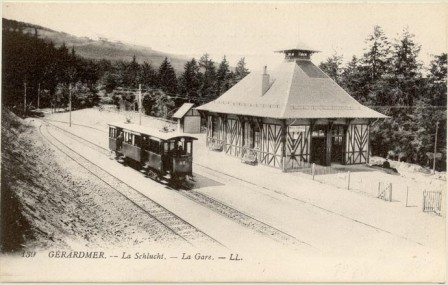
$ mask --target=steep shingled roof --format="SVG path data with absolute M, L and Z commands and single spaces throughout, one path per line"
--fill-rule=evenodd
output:
M 221 113 L 285 119 L 290 118 L 385 118 L 388 117 L 360 104 L 321 70 L 310 61 L 298 59 L 284 62 L 270 74 L 270 87 L 266 93 L 262 95 L 262 74 L 254 72 L 251 73 L 221 96 L 213 101 L 196 108 L 200 110 Z

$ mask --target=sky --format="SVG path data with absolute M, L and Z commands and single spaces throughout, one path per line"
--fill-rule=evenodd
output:
M 283 57 L 273 51 L 295 47 L 299 40 L 321 52 L 313 56 L 312 60 L 317 64 L 332 55 L 335 51 L 344 57 L 345 62 L 349 61 L 353 55 L 362 55 L 366 37 L 372 33 L 374 25 L 380 25 L 391 40 L 398 37 L 406 26 L 415 37 L 415 41 L 421 45 L 420 60 L 425 64 L 429 63 L 432 55 L 436 55 L 447 51 L 448 3 L 330 3 L 274 2 L 242 2 L 238 3 L 222 2 L 177 2 L 173 3 L 151 2 L 91 2 L 62 3 L 54 2 L 4 2 L 2 13 L 5 18 L 28 22 L 75 35 L 93 37 L 102 36 L 111 39 L 150 47 L 156 50 L 198 58 L 206 52 L 216 61 L 220 61 L 225 54 L 233 67 L 241 57 L 245 57 L 249 70 L 261 70 L 265 65 L 274 67 L 280 63 Z

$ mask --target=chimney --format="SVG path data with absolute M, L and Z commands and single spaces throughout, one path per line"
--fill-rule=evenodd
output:
M 270 76 L 271 75 L 267 74 L 267 66 L 264 67 L 264 72 L 262 76 L 262 96 L 269 90 L 270 86 Z

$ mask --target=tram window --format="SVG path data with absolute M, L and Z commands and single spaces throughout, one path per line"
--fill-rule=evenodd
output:
M 128 144 L 132 144 L 132 135 L 129 133 L 128 132 L 124 132 L 124 141 Z
M 149 147 L 149 140 L 147 136 L 141 136 L 141 147 L 142 149 L 147 150 Z
M 156 153 L 159 153 L 159 142 L 154 140 L 151 140 L 150 138 L 149 143 L 149 151 Z
M 116 138 L 117 134 L 117 129 L 115 128 L 109 128 L 109 137 L 112 138 Z
M 139 136 L 134 134 L 132 135 L 133 139 L 133 145 L 136 146 L 140 147 L 141 145 L 141 136 Z
M 169 144 L 169 150 L 171 151 L 175 149 L 175 142 L 174 141 L 170 141 Z
M 187 154 L 191 154 L 191 145 L 192 143 L 191 142 L 187 142 L 186 145 L 186 152 Z
M 185 146 L 185 142 L 183 138 L 182 140 L 178 141 L 178 153 L 181 155 L 185 155 L 186 151 Z

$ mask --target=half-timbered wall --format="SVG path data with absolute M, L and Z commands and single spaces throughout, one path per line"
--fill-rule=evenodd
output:
M 226 142 L 225 140 L 226 145 L 225 149 L 227 154 L 234 156 L 241 156 L 242 152 L 242 135 L 241 124 L 239 120 L 235 119 L 227 119 L 226 132 L 227 132 L 226 137 Z
M 237 157 L 242 157 L 245 151 L 252 150 L 256 152 L 258 163 L 278 168 L 283 168 L 282 153 L 282 126 L 278 120 L 264 118 L 253 131 L 253 127 L 247 120 L 243 125 L 239 119 L 233 116 L 225 117 L 210 114 L 207 118 L 207 144 L 214 143 L 222 143 L 224 152 L 229 155 Z M 312 150 L 311 137 L 311 126 L 305 122 L 287 127 L 285 143 L 285 162 L 284 166 L 286 171 L 291 170 L 298 169 L 310 166 L 310 162 Z M 344 147 L 342 156 L 346 164 L 362 164 L 368 162 L 369 142 L 369 127 L 368 122 L 360 121 L 349 125 L 348 124 L 343 143 Z M 243 140 L 246 147 L 243 146 Z
M 310 125 L 303 125 L 301 126 L 289 126 L 286 135 L 286 161 L 285 166 L 286 170 L 296 169 L 305 167 L 309 166 L 310 160 Z
M 365 124 L 352 124 L 348 126 L 346 137 L 345 160 L 345 164 L 362 164 L 368 162 L 369 142 L 369 125 Z
M 282 126 L 275 124 L 263 124 L 262 128 L 261 137 L 261 144 L 259 161 L 263 164 L 279 168 L 283 167 L 282 166 L 282 142 L 281 138 L 282 132 Z
M 211 143 L 211 142 L 224 144 L 225 142 L 226 132 L 224 119 L 222 117 L 214 116 L 208 116 L 207 119 L 207 144 Z

